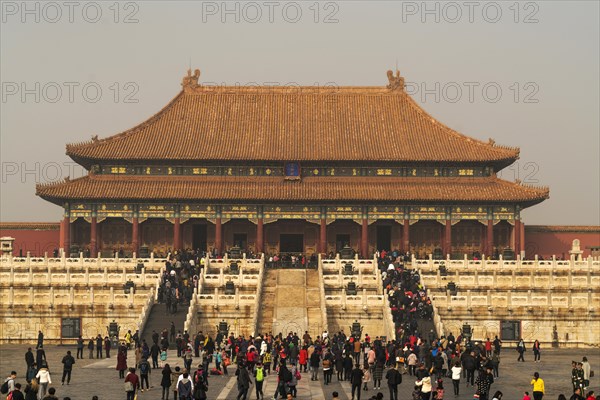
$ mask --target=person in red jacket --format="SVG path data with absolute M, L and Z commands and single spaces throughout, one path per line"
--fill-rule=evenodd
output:
M 301 350 L 299 352 L 299 361 L 300 369 L 299 367 L 300 372 L 307 372 L 308 350 L 307 352 L 307 346 L 303 346 Z
M 135 368 L 129 368 L 129 371 L 125 378 L 124 382 L 127 383 L 131 383 L 131 385 L 125 385 L 130 387 L 126 388 L 127 400 L 134 400 L 135 398 L 136 393 L 139 388 L 139 378 L 135 373 Z

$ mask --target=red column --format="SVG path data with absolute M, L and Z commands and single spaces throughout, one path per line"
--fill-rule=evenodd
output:
M 369 257 L 368 252 L 368 221 L 365 217 L 362 221 L 361 238 L 361 256 L 363 259 L 367 259 Z
M 178 251 L 182 249 L 181 238 L 181 230 L 180 217 L 176 217 L 174 220 L 174 230 L 173 249 L 174 251 Z
M 222 252 L 222 229 L 221 218 L 217 216 L 215 223 L 215 248 L 219 256 Z
M 514 236 L 515 244 L 514 246 L 515 256 L 519 254 L 520 254 L 521 245 L 521 241 L 520 237 L 521 235 L 520 220 L 515 220 L 514 231 Z
M 520 234 L 520 238 L 521 246 L 520 251 L 524 254 L 526 245 L 525 236 L 525 226 L 521 219 L 520 224 L 521 230 Z
M 410 251 L 410 246 L 409 229 L 410 225 L 408 219 L 404 219 L 403 230 L 403 250 L 405 253 Z
M 493 256 L 494 252 L 494 242 L 493 229 L 494 225 L 493 224 L 493 220 L 488 220 L 487 229 L 487 233 L 486 237 L 487 241 L 487 247 L 486 254 L 490 256 L 490 257 Z
M 327 250 L 327 243 L 326 230 L 327 232 L 326 223 L 326 219 L 322 217 L 320 224 L 320 246 L 319 250 L 321 254 L 326 254 Z
M 444 257 L 445 259 L 446 255 L 451 253 L 452 252 L 451 243 L 452 243 L 451 238 L 451 229 L 452 225 L 451 224 L 451 220 L 446 220 L 445 222 L 444 243 Z
M 92 218 L 91 216 L 90 231 L 90 257 L 94 258 L 97 257 L 97 217 L 93 216 Z
M 68 216 L 64 217 L 64 250 L 66 254 L 67 257 L 70 257 L 70 227 L 71 229 L 70 223 L 70 219 Z
M 64 251 L 64 236 L 65 230 L 64 225 L 65 227 L 64 220 L 65 219 L 61 219 L 60 222 L 59 241 L 59 249 L 63 249 Z
M 264 235 L 263 218 L 261 217 L 262 218 L 258 218 L 257 224 L 256 237 L 256 249 L 257 253 L 261 253 L 264 252 L 264 245 L 263 243 L 264 239 Z
M 136 253 L 136 256 L 138 252 L 139 254 L 139 221 L 138 217 L 133 217 L 132 220 L 132 251 Z

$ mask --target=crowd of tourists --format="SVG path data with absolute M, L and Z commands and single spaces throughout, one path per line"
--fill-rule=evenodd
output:
M 417 272 L 407 267 L 408 254 L 382 252 L 377 254 L 384 292 L 389 301 L 395 329 L 395 338 L 370 337 L 367 333 L 342 331 L 332 334 L 325 332 L 313 338 L 309 333 L 261 334 L 251 337 L 221 331 L 214 338 L 201 332 L 192 335 L 177 329 L 173 322 L 160 332 L 152 331 L 149 343 L 136 332 L 127 331 L 118 346 L 115 378 L 123 383 L 126 400 L 134 400 L 139 393 L 149 390 L 152 371 L 160 376 L 160 388 L 163 400 L 206 400 L 209 386 L 217 376 L 234 374 L 238 400 L 251 398 L 292 399 L 297 396 L 300 380 L 322 381 L 324 386 L 329 386 L 333 380 L 349 383 L 352 399 L 384 399 L 384 390 L 392 400 L 398 400 L 398 386 L 404 381 L 412 386 L 412 400 L 444 400 L 446 387 L 451 384 L 454 397 L 461 395 L 461 382 L 478 400 L 502 400 L 502 391 L 494 389 L 500 376 L 500 356 L 506 357 L 502 342 L 498 337 L 481 342 L 471 341 L 469 336 L 461 333 L 438 336 L 432 328 L 433 308 Z M 9 393 L 10 400 L 58 400 L 51 376 L 56 371 L 48 366 L 43 345 L 43 335 L 40 331 L 35 352 L 30 348 L 26 354 L 26 384 L 18 383 L 15 370 L 4 382 L 1 393 Z M 178 304 L 187 302 L 204 264 L 202 254 L 181 252 L 168 259 L 159 294 L 167 313 L 176 312 Z M 585 356 L 581 362 L 573 361 L 572 374 L 573 393 L 568 400 L 596 400 L 594 392 L 589 390 L 591 368 Z M 69 350 L 62 360 L 62 384 L 70 385 L 72 372 L 77 359 L 83 358 L 84 340 L 79 337 L 75 359 Z M 110 340 L 99 335 L 88 342 L 89 358 L 110 356 Z M 538 372 L 533 372 L 530 390 L 524 391 L 523 400 L 542 400 L 545 393 L 544 381 Z M 183 366 L 172 366 L 167 361 L 167 352 L 175 351 Z M 536 363 L 541 361 L 540 343 L 536 341 L 531 345 Z M 522 339 L 515 348 L 523 361 L 527 346 Z M 263 390 L 266 377 L 275 381 L 267 393 Z M 134 365 L 127 363 L 130 350 L 136 355 Z M 567 400 L 562 394 L 559 400 Z

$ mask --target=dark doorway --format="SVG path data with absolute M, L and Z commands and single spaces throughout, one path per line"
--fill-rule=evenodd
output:
M 339 253 L 343 248 L 347 246 L 350 247 L 350 235 L 348 234 L 337 234 L 336 237 L 336 253 Z
M 304 249 L 303 234 L 280 234 L 280 253 L 303 253 Z
M 244 251 L 247 247 L 247 234 L 243 233 L 234 233 L 233 236 L 233 246 L 239 248 Z
M 382 250 L 391 251 L 391 226 L 377 226 L 377 250 L 381 251 Z
M 198 250 L 203 251 L 207 251 L 207 224 L 197 224 L 193 225 L 192 240 L 192 248 Z

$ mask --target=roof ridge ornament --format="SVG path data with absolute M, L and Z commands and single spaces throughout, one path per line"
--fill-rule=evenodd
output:
M 495 146 L 495 140 L 491 138 L 488 139 L 488 144 L 491 146 Z
M 184 91 L 187 92 L 194 89 L 199 87 L 199 84 L 200 70 L 195 68 L 193 76 L 190 68 L 187 72 L 187 76 L 184 76 L 181 84 Z
M 393 71 L 388 69 L 387 74 L 387 75 L 389 83 L 387 86 L 387 88 L 393 91 L 403 91 L 405 84 L 404 79 L 401 75 L 400 77 L 400 72 L 397 68 L 396 71 L 395 76 Z

